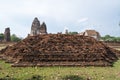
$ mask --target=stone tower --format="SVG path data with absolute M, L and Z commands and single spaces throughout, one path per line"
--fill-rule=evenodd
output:
M 47 34 L 47 28 L 45 23 L 44 21 L 40 27 L 40 34 Z
M 40 22 L 37 17 L 35 17 L 32 23 L 30 36 L 32 36 L 40 34 L 47 34 L 47 28 L 45 22 L 42 23 L 42 25 L 40 25 Z
M 11 41 L 10 34 L 10 28 L 5 28 L 4 36 L 4 40 L 7 42 Z
M 40 22 L 37 17 L 35 17 L 32 23 L 31 30 L 30 36 L 31 35 L 32 36 L 36 35 L 40 33 Z
M 66 29 L 65 32 L 65 34 L 69 34 L 68 29 Z

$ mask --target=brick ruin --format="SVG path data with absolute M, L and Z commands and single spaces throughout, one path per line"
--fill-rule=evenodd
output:
M 40 25 L 40 22 L 37 17 L 35 18 L 34 19 L 32 23 L 30 36 L 34 36 L 38 34 L 47 34 L 47 28 L 45 22 L 42 23 L 42 25 Z
M 4 41 L 7 42 L 11 41 L 10 34 L 10 28 L 5 28 L 4 37 Z
M 120 56 L 120 51 L 113 49 L 109 47 L 102 42 L 98 41 L 92 37 L 81 35 L 69 35 L 67 30 L 66 29 L 66 34 L 59 33 L 57 34 L 47 34 L 47 28 L 45 23 L 44 21 L 41 25 L 38 19 L 39 18 L 35 18 L 32 23 L 30 36 L 17 43 L 12 46 L 8 46 L 0 51 L 0 59 L 2 59 L 6 61 L 7 62 L 12 63 L 12 67 L 20 67 L 39 66 L 113 66 L 113 63 L 117 61 Z M 7 28 L 5 30 L 5 39 L 6 41 L 10 41 L 10 30 L 11 29 Z M 41 34 L 43 35 L 40 35 Z
M 97 41 L 93 38 L 92 37 L 76 35 L 60 34 L 47 34 L 45 35 L 40 35 L 30 36 L 20 42 L 19 42 L 12 46 L 9 46 L 4 49 L 0 51 L 0 57 L 7 62 L 11 62 L 13 67 L 19 67 L 38 66 L 112 66 L 114 62 L 118 60 L 118 54 L 120 54 L 120 51 L 115 50 L 111 48 L 110 48 L 103 43 L 99 41 Z

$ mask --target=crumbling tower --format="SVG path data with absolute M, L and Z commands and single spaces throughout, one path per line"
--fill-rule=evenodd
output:
M 34 19 L 31 27 L 31 31 L 30 36 L 32 36 L 40 34 L 47 34 L 47 28 L 45 22 L 42 23 L 42 25 L 40 25 L 40 22 L 36 16 L 35 19 Z
M 40 34 L 47 34 L 47 28 L 45 23 L 44 21 L 40 27 Z
M 4 36 L 4 40 L 7 42 L 11 41 L 10 34 L 10 28 L 5 28 Z
M 39 31 L 40 27 L 40 22 L 37 17 L 35 17 L 32 23 L 31 29 L 31 33 L 29 34 L 32 36 L 36 35 L 40 33 L 40 29 Z

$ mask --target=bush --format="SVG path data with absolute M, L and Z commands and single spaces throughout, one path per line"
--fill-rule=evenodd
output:
M 4 34 L 2 33 L 0 33 L 0 40 L 4 40 Z
M 23 40 L 22 39 L 18 37 L 14 34 L 11 36 L 11 41 L 16 42 Z
M 116 37 L 108 35 L 104 35 L 106 36 L 100 38 L 104 41 L 111 41 L 116 42 L 120 42 L 120 37 Z
M 73 35 L 78 34 L 78 32 L 70 32 L 67 34 Z

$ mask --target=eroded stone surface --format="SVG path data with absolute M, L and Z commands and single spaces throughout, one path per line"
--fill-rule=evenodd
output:
M 40 34 L 47 34 L 47 28 L 45 23 L 43 22 L 42 26 L 41 24 L 40 26 L 40 22 L 37 17 L 33 20 L 33 22 L 32 23 L 30 36 L 34 36 Z
M 10 34 L 10 28 L 5 28 L 4 36 L 4 40 L 7 42 L 11 41 Z
M 4 59 L 8 62 L 13 62 L 13 65 L 11 66 L 24 66 L 22 67 L 29 66 L 112 66 L 112 65 L 118 58 L 116 54 L 119 54 L 120 52 L 120 51 L 114 50 L 110 48 L 101 42 L 95 40 L 94 38 L 85 36 L 76 35 L 58 34 L 48 34 L 46 35 L 42 35 L 30 36 L 18 43 L 12 46 L 10 46 L 0 52 L 3 56 Z

